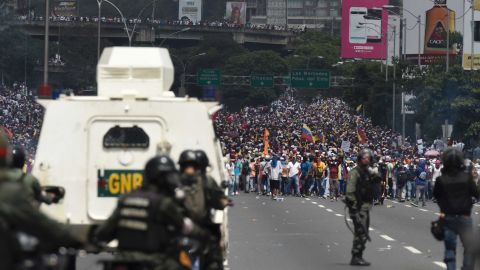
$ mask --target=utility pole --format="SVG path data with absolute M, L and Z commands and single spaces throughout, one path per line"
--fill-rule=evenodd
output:
M 392 60 L 393 66 L 393 76 L 392 103 L 392 130 L 395 131 L 395 116 L 396 116 L 395 112 L 396 98 L 395 100 L 396 92 L 396 25 L 394 25 L 393 34 L 394 32 L 394 37 L 393 56 Z
M 421 27 L 421 15 L 418 15 L 417 19 L 418 33 L 418 65 L 419 71 L 421 68 Z
M 471 71 L 475 70 L 474 69 L 474 25 L 475 21 L 474 14 L 475 10 L 474 7 L 475 1 L 473 0 L 471 0 L 471 6 L 470 8 L 472 13 L 471 18 L 471 60 L 470 66 L 471 64 Z
M 450 46 L 450 11 L 447 7 L 447 30 L 446 45 L 447 49 L 446 60 L 446 73 L 450 72 L 449 71 L 449 64 Z
M 49 47 L 49 13 L 50 8 L 49 4 L 49 0 L 45 0 L 45 27 L 44 48 L 44 66 L 43 83 L 45 87 L 48 83 L 48 67 Z

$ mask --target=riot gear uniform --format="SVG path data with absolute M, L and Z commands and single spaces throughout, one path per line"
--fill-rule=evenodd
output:
M 217 184 L 213 178 L 206 173 L 206 169 L 209 165 L 209 161 L 207 155 L 203 150 L 197 150 L 195 152 L 197 156 L 197 161 L 200 167 L 201 174 L 203 185 L 204 183 L 205 197 L 207 210 L 215 209 L 218 210 L 222 210 L 227 206 L 224 202 L 228 202 L 228 198 L 225 194 L 225 191 Z M 211 240 L 208 244 L 208 249 L 210 250 L 205 257 L 205 269 L 214 270 L 223 269 L 223 265 L 224 257 L 220 241 L 222 236 L 221 231 L 220 224 L 216 224 L 211 221 L 211 218 L 206 218 L 206 226 L 212 236 Z
M 116 259 L 128 259 L 146 261 L 154 265 L 154 269 L 182 269 L 179 259 L 180 250 L 174 242 L 183 234 L 199 236 L 203 236 L 201 230 L 195 226 L 186 218 L 180 205 L 173 197 L 172 190 L 179 186 L 177 172 L 173 162 L 168 156 L 159 156 L 150 160 L 145 167 L 145 185 L 140 189 L 132 192 L 119 199 L 118 206 L 108 220 L 96 230 L 95 235 L 97 240 L 108 242 L 114 239 L 118 239 L 118 245 L 119 253 Z
M 21 253 L 16 235 L 17 232 L 23 232 L 38 239 L 42 247 L 46 247 L 52 250 L 61 246 L 70 247 L 79 247 L 83 244 L 78 238 L 70 233 L 66 227 L 50 219 L 33 206 L 29 195 L 24 185 L 20 184 L 18 180 L 21 176 L 20 172 L 9 168 L 12 154 L 10 147 L 6 138 L 2 132 L 0 132 L 0 236 L 0 269 L 14 269 L 14 265 L 20 257 Z
M 380 179 L 379 175 L 373 173 L 369 169 L 369 165 L 373 160 L 373 154 L 368 150 L 362 150 L 359 155 L 358 164 L 355 168 L 350 171 L 346 194 L 346 202 L 349 209 L 349 213 L 354 225 L 354 237 L 352 251 L 352 256 L 351 265 L 369 265 L 370 263 L 365 261 L 362 257 L 366 242 L 369 238 L 368 234 L 369 222 L 369 212 L 373 203 L 375 186 L 379 183 Z
M 11 166 L 13 170 L 14 170 L 21 175 L 18 179 L 21 183 L 25 185 L 32 199 L 32 203 L 37 207 L 39 207 L 41 203 L 52 204 L 52 198 L 43 194 L 41 186 L 37 178 L 30 174 L 24 173 L 23 168 L 25 165 L 27 153 L 25 151 L 23 147 L 15 146 L 12 151 L 12 162 Z

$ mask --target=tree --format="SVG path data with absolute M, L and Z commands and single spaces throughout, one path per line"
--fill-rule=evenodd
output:
M 253 74 L 258 74 L 285 75 L 288 71 L 288 67 L 284 59 L 277 54 L 271 51 L 257 51 L 255 52 L 247 52 L 243 54 L 231 57 L 226 62 L 224 70 L 224 74 L 239 76 L 249 76 Z M 267 104 L 277 98 L 281 91 L 281 88 L 253 88 L 249 86 L 231 86 L 227 87 L 223 87 L 222 90 L 223 102 L 231 109 L 235 110 L 245 106 L 255 106 Z
M 24 81 L 25 77 L 29 79 L 33 73 L 34 66 L 41 58 L 41 48 L 42 50 L 41 42 L 35 39 L 30 38 L 22 32 L 14 28 L 6 28 L 0 32 L 0 52 L 0 71 L 6 83 L 10 84 L 16 81 Z

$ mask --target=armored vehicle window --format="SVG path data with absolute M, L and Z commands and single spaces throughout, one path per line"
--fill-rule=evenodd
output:
M 108 130 L 103 139 L 103 146 L 106 148 L 149 148 L 149 138 L 145 131 L 137 126 L 129 127 L 125 127 L 115 126 Z

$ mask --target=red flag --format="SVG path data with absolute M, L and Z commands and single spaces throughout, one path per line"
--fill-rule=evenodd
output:
M 228 119 L 226 119 L 229 124 L 233 123 L 234 119 L 234 117 L 231 113 L 227 118 Z
M 246 120 L 244 118 L 242 121 L 242 129 L 245 130 L 246 130 L 247 126 Z

